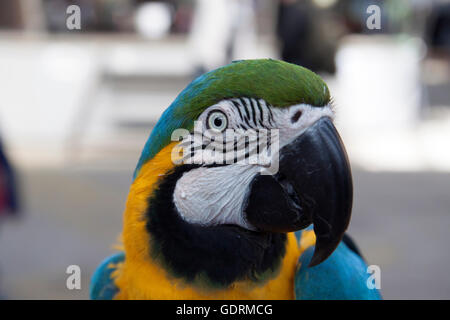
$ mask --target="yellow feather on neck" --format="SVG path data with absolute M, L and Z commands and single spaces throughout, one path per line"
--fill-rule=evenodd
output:
M 118 299 L 294 299 L 294 276 L 301 251 L 293 233 L 288 233 L 286 247 L 286 254 L 283 259 L 279 273 L 276 277 L 258 286 L 252 285 L 247 282 L 237 282 L 225 289 L 202 291 L 202 289 L 194 288 L 181 280 L 172 278 L 166 272 L 157 262 L 152 260 L 149 253 L 150 236 L 146 229 L 145 211 L 147 207 L 147 201 L 160 177 L 174 167 L 172 160 L 172 151 L 177 142 L 174 142 L 165 147 L 151 160 L 145 164 L 131 186 L 124 214 L 123 241 L 125 252 L 125 262 L 119 265 L 113 275 L 116 284 L 120 292 L 114 297 Z

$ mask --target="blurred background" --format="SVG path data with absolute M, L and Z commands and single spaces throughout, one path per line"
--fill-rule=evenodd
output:
M 122 214 L 133 171 L 144 143 L 160 115 L 182 89 L 197 75 L 237 59 L 276 58 L 305 66 L 320 74 L 329 85 L 337 111 L 337 125 L 345 141 L 354 172 L 355 195 L 353 216 L 349 232 L 356 240 L 369 263 L 381 266 L 381 294 L 388 299 L 449 299 L 450 228 L 450 2 L 434 0 L 278 0 L 182 0 L 160 1 L 104 0 L 1 0 L 0 8 L 0 298 L 49 299 L 88 299 L 90 276 L 100 261 L 111 253 L 122 226 Z M 66 285 L 66 267 L 73 264 L 80 265 L 82 274 L 81 290 L 67 290 Z M 76 10 L 68 9 L 71 4 L 79 7 L 81 29 L 77 29 Z M 373 14 L 380 16 L 379 29 Z

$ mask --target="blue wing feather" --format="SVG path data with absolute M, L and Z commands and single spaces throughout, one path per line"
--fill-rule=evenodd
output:
M 307 267 L 313 255 L 314 247 L 308 248 L 299 259 L 300 267 L 295 276 L 295 295 L 297 300 L 340 300 L 344 299 L 359 300 L 377 300 L 381 299 L 381 295 L 377 289 L 369 289 L 367 286 L 367 279 L 371 275 L 367 273 L 367 266 L 363 259 L 346 245 L 343 241 L 337 248 L 329 258 L 317 266 L 311 268 Z M 111 275 L 115 268 L 111 267 L 125 260 L 125 256 L 124 252 L 120 252 L 107 258 L 102 262 L 94 273 L 91 280 L 90 294 L 90 298 L 94 300 L 111 300 L 119 291 L 115 285 Z M 297 238 L 301 238 L 301 232 L 296 233 Z
M 363 259 L 346 245 L 342 241 L 331 256 L 326 260 L 320 264 L 314 267 L 308 267 L 314 251 L 314 247 L 308 248 L 299 259 L 300 267 L 295 276 L 295 295 L 298 300 L 376 300 L 382 299 L 380 293 L 377 289 L 369 289 L 367 285 L 367 280 L 370 275 L 367 271 L 367 266 Z
M 115 295 L 119 290 L 115 285 L 113 280 L 111 277 L 112 272 L 116 269 L 113 266 L 125 260 L 125 256 L 124 252 L 119 252 L 105 259 L 98 267 L 91 278 L 90 295 L 91 300 L 112 300 Z

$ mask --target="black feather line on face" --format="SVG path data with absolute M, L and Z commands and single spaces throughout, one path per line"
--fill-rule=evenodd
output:
M 147 220 L 146 228 L 151 237 L 150 250 L 151 257 L 161 264 L 170 276 L 183 279 L 190 284 L 204 288 L 215 289 L 222 289 L 229 286 L 237 281 L 246 280 L 260 283 L 273 278 L 277 274 L 286 250 L 286 234 L 280 233 L 263 233 L 250 231 L 234 225 L 203 226 L 191 224 L 181 218 L 173 202 L 173 195 L 176 183 L 183 173 L 198 167 L 198 165 L 181 165 L 169 172 L 159 180 L 157 187 L 148 200 L 148 206 L 145 216 Z

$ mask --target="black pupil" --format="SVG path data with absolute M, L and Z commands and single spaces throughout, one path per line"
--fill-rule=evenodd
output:
M 214 120 L 214 124 L 216 127 L 220 127 L 222 124 L 222 119 L 218 118 L 215 118 Z

